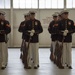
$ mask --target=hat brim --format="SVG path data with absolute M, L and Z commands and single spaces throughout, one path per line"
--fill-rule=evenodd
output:
M 29 14 L 34 15 L 36 13 L 31 13 Z
M 68 14 L 70 12 L 65 12 L 62 14 Z
M 0 13 L 0 15 L 3 15 L 4 17 L 5 14 Z
M 52 16 L 55 17 L 59 17 L 57 16 Z

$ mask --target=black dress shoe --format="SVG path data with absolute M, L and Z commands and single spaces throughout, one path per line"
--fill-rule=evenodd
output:
M 72 69 L 72 66 L 68 66 L 68 65 L 66 66 L 70 69 Z
M 67 67 L 69 66 L 67 65 L 66 65 Z
M 58 66 L 59 69 L 64 69 L 64 66 L 60 65 L 62 66 Z
M 72 69 L 72 67 L 70 66 L 67 67 L 70 69 Z
M 39 65 L 36 66 L 39 67 Z
M 38 69 L 38 66 L 34 66 L 34 69 Z
M 29 66 L 27 67 L 23 67 L 26 69 L 31 69 L 31 67 Z
M 3 70 L 7 67 L 1 67 L 2 71 Z
M 8 64 L 4 65 L 7 66 L 7 65 Z

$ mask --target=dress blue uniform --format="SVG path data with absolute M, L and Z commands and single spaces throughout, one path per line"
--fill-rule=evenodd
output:
M 8 40 L 7 36 L 11 31 L 10 25 L 8 21 L 3 19 L 4 15 L 4 13 L 2 12 L 0 12 L 0 49 L 1 57 L 0 55 L 1 59 L 1 68 L 4 69 L 5 69 L 6 65 L 7 65 L 8 57 L 7 44 Z
M 61 39 L 59 40 L 61 43 L 64 37 L 63 45 L 63 49 L 62 58 L 62 62 L 64 63 L 62 63 L 65 68 L 65 65 L 69 66 L 67 67 L 71 69 L 72 67 L 72 56 L 71 58 L 72 54 L 71 56 L 72 52 L 71 54 L 72 50 L 71 48 L 72 46 L 72 35 L 75 31 L 75 26 L 73 20 L 72 20 L 68 18 L 65 19 L 64 17 L 60 22 L 59 25 L 59 27 L 60 25 L 59 30 L 62 35 L 61 34 L 59 38 Z M 68 15 L 68 11 L 64 10 L 62 13 L 62 17 L 64 15 Z
M 29 61 L 28 62 L 28 66 L 31 67 L 31 56 L 32 54 L 32 58 L 34 62 L 34 68 L 38 68 L 37 67 L 39 64 L 39 55 L 38 51 L 39 45 L 39 34 L 43 32 L 43 29 L 41 25 L 40 21 L 34 18 L 35 19 L 29 19 L 31 20 L 27 21 L 24 29 L 24 33 L 26 34 L 25 39 L 26 37 L 26 43 L 28 43 L 29 42 L 29 38 L 30 39 L 30 43 L 28 53 L 28 57 Z M 31 13 L 30 14 L 30 15 L 34 15 L 36 13 L 33 12 Z M 33 33 L 32 31 L 32 30 L 36 32 Z M 33 34 L 32 36 L 32 32 Z M 31 40 L 30 38 L 31 37 Z
M 51 21 L 49 25 L 48 30 L 51 35 L 52 45 L 52 50 L 51 54 L 52 52 L 52 56 L 51 60 L 54 60 L 55 56 L 54 55 L 56 42 L 58 39 L 58 29 L 59 25 L 58 27 L 59 23 L 58 18 L 57 17 L 58 15 L 57 14 L 53 14 L 53 18 L 57 19 L 56 21 L 54 20 Z
M 24 27 L 26 24 L 26 22 L 29 18 L 29 14 L 27 13 L 28 14 L 24 14 L 24 16 L 25 20 L 21 22 L 19 27 L 18 31 L 22 33 L 22 41 L 21 48 L 21 52 L 20 59 L 21 57 L 23 64 L 25 61 L 25 57 L 26 59 L 25 55 L 25 51 L 26 47 L 25 39 L 26 35 L 23 33 Z

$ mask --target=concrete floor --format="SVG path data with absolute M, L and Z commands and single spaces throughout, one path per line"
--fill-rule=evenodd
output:
M 23 65 L 19 57 L 20 55 L 20 49 L 19 48 L 16 48 L 12 49 L 8 49 L 9 55 L 8 61 L 8 65 L 6 69 L 4 70 L 0 70 L 0 75 L 75 75 L 75 50 L 73 47 L 72 54 L 72 62 L 73 60 L 72 65 L 73 69 L 66 69 L 68 68 L 64 69 L 57 69 L 59 68 L 55 65 L 49 60 L 50 50 L 49 48 L 40 48 L 39 50 L 39 54 L 40 60 L 39 58 L 40 62 L 40 67 L 37 69 L 29 69 L 27 70 L 23 68 Z

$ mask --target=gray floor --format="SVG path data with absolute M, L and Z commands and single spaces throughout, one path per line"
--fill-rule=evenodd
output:
M 5 70 L 0 70 L 0 75 L 75 75 L 75 51 L 73 47 L 72 52 L 72 62 L 73 60 L 72 65 L 73 69 L 66 69 L 68 68 L 64 69 L 58 69 L 57 66 L 52 63 L 49 59 L 49 57 L 50 53 L 49 48 L 40 48 L 39 51 L 40 62 L 40 66 L 39 69 L 35 70 L 36 69 L 32 69 L 26 70 L 24 69 L 20 59 L 19 60 L 20 50 L 15 48 L 16 49 L 10 49 L 8 50 L 9 52 L 8 66 L 7 67 Z

